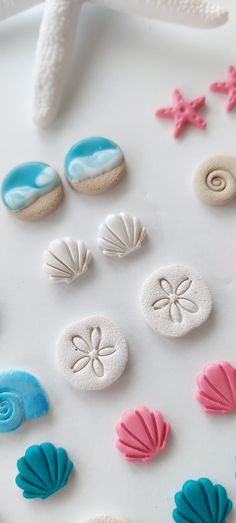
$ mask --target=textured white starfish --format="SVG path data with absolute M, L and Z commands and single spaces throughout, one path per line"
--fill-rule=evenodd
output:
M 44 12 L 37 49 L 34 76 L 33 109 L 33 118 L 36 125 L 41 126 L 46 126 L 54 119 L 59 109 L 62 91 L 64 70 L 70 58 L 74 43 L 77 25 L 81 7 L 86 0 L 45 0 Z M 176 23 L 202 28 L 212 28 L 224 24 L 228 18 L 228 12 L 215 4 L 204 0 L 90 0 L 95 3 L 118 11 L 158 19 L 169 22 Z M 29 8 L 41 2 L 43 0 L 0 0 L 0 21 Z

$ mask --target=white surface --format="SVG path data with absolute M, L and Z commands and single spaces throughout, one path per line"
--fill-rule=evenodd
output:
M 103 135 L 116 141 L 125 153 L 128 165 L 128 177 L 110 193 L 95 197 L 79 195 L 66 186 L 66 199 L 54 215 L 39 223 L 23 223 L 8 214 L 1 205 L 1 291 L 0 295 L 1 341 L 1 368 L 22 368 L 36 375 L 49 394 L 51 414 L 39 421 L 25 423 L 17 433 L 0 436 L 0 523 L 77 523 L 103 512 L 125 518 L 132 523 L 168 523 L 172 521 L 173 497 L 184 481 L 204 475 L 225 485 L 231 498 L 236 502 L 235 464 L 236 438 L 236 416 L 212 417 L 205 414 L 194 397 L 195 377 L 208 362 L 224 358 L 235 364 L 235 331 L 236 275 L 230 267 L 230 260 L 236 243 L 235 228 L 236 209 L 234 202 L 223 208 L 212 208 L 202 205 L 192 191 L 192 177 L 198 164 L 209 156 L 217 154 L 235 154 L 236 113 L 225 114 L 225 96 L 209 93 L 209 82 L 223 79 L 228 63 L 235 63 L 235 34 L 236 20 L 235 1 L 228 0 L 225 4 L 231 9 L 231 21 L 224 27 L 211 32 L 201 32 L 118 15 L 90 5 L 82 13 L 77 51 L 68 76 L 69 85 L 60 117 L 50 130 L 37 132 L 27 118 L 31 74 L 41 15 L 41 8 L 0 25 L 1 83 L 1 177 L 18 162 L 39 159 L 53 165 L 62 175 L 64 156 L 72 143 L 89 135 Z M 92 314 L 102 314 L 117 322 L 127 339 L 130 350 L 130 362 L 124 376 L 112 388 L 100 393 L 81 393 L 71 388 L 57 370 L 55 359 L 55 343 L 63 327 L 76 320 Z M 144 321 L 137 301 L 144 278 L 158 267 L 169 263 L 182 263 L 196 268 L 209 284 L 215 306 L 213 315 L 203 327 L 183 339 L 167 340 L 152 331 Z M 30 444 L 51 441 L 66 448 L 75 465 L 75 475 L 67 489 L 45 501 L 26 501 L 14 483 L 16 461 Z M 161 411 L 173 427 L 172 444 L 158 459 L 148 464 L 127 464 L 115 447 L 115 425 L 124 410 L 140 404 Z M 83 239 L 96 257 L 90 271 L 73 286 L 53 286 L 41 272 L 41 256 L 51 239 L 65 235 Z M 149 234 L 146 246 L 134 255 L 121 260 L 106 259 L 96 245 L 97 228 L 107 215 L 122 210 L 139 215 Z M 153 114 L 156 107 L 168 104 L 174 86 L 181 88 L 188 98 L 208 94 L 208 105 L 205 113 L 209 126 L 206 132 L 189 129 L 179 142 L 171 138 L 171 122 L 154 119 Z

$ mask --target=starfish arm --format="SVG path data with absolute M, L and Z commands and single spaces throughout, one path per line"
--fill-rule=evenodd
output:
M 206 121 L 201 117 L 193 111 L 188 115 L 188 122 L 195 126 L 195 127 L 203 129 L 206 129 L 207 125 Z
M 226 111 L 228 112 L 232 111 L 232 110 L 236 105 L 236 92 L 235 94 L 231 93 L 230 95 L 229 93 L 229 96 L 227 100 L 226 107 Z
M 178 89 L 174 89 L 174 90 L 172 94 L 172 95 L 174 106 L 176 106 L 180 104 L 185 104 L 185 101 L 181 93 Z
M 232 82 L 232 81 L 236 81 L 236 70 L 231 64 L 228 68 L 228 72 L 227 77 L 228 75 L 228 80 Z
M 229 90 L 229 86 L 227 82 L 212 82 L 214 83 L 210 84 L 210 90 L 214 92 L 216 92 L 227 93 Z
M 186 122 L 184 117 L 177 116 L 174 120 L 173 136 L 174 138 L 178 138 L 181 134 L 185 126 Z
M 62 94 L 63 82 L 63 78 L 66 72 L 66 66 L 70 62 L 72 49 L 76 33 L 76 28 L 81 4 L 81 0 L 46 0 L 44 10 L 44 12 L 36 54 L 34 73 L 33 90 L 33 118 L 36 125 L 42 127 L 48 125 L 55 117 L 58 111 Z
M 224 9 L 220 8 L 218 4 L 211 1 L 197 0 L 177 0 L 151 0 L 153 1 L 145 0 L 92 0 L 96 3 L 116 10 L 139 15 L 151 18 L 154 18 L 173 23 L 177 23 L 190 26 L 202 28 L 213 28 L 224 24 L 228 18 L 228 12 Z
M 40 3 L 42 3 L 42 0 L 0 0 L 0 21 L 8 18 L 28 9 Z
M 156 109 L 155 114 L 156 117 L 169 118 L 173 118 L 174 114 L 174 111 L 172 107 L 166 107 L 168 108 L 164 108 Z
M 189 104 L 194 111 L 198 110 L 199 109 L 205 105 L 205 97 L 203 96 L 201 97 L 196 98 L 198 99 L 193 100 L 190 102 L 189 103 Z

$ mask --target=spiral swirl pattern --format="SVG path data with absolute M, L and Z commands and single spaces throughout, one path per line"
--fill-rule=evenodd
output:
M 219 192 L 224 191 L 227 185 L 227 176 L 230 174 L 225 171 L 221 170 L 209 172 L 206 178 L 206 183 L 209 189 L 213 191 Z
M 217 206 L 224 205 L 236 197 L 236 157 L 218 156 L 209 159 L 199 167 L 195 175 L 194 184 L 195 191 L 200 199 L 207 204 Z
M 0 432 L 7 432 L 12 431 L 18 428 L 21 424 L 24 419 L 24 405 L 22 400 L 18 394 L 13 392 L 0 392 Z

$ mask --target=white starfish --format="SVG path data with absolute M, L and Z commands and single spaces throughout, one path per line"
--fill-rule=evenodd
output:
M 62 91 L 64 72 L 73 48 L 79 15 L 82 4 L 87 0 L 46 0 L 36 55 L 34 74 L 33 111 L 33 118 L 36 125 L 41 126 L 46 126 L 54 119 L 59 109 Z M 90 0 L 95 3 L 122 12 L 158 19 L 169 22 L 176 23 L 202 28 L 212 28 L 224 24 L 228 18 L 228 12 L 215 4 L 204 0 Z M 43 0 L 0 0 L 0 21 L 29 8 L 41 2 Z

